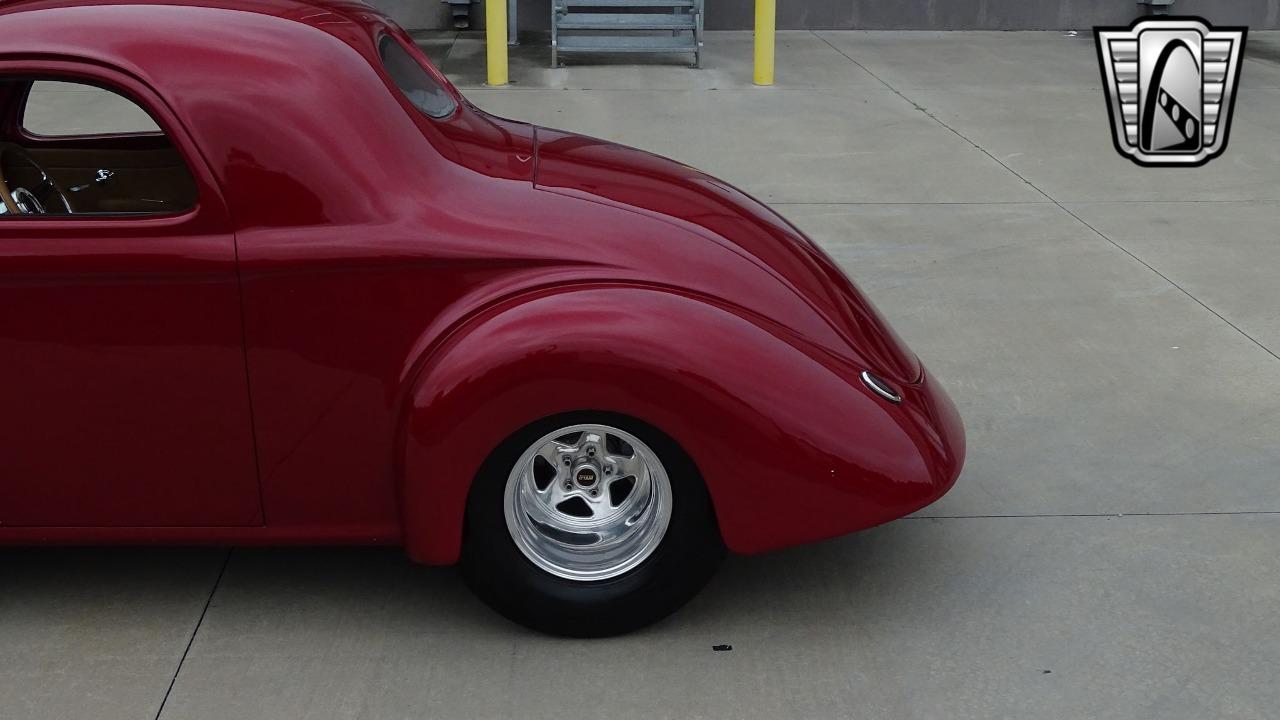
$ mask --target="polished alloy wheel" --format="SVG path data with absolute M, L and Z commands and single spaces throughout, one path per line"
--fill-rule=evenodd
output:
M 604 580 L 620 576 L 640 565 L 660 544 L 669 526 L 672 510 L 672 489 L 665 469 L 652 449 L 632 434 L 607 425 L 581 423 L 547 433 L 525 450 L 507 478 L 504 506 L 507 527 L 518 549 L 537 567 L 556 576 L 579 581 Z

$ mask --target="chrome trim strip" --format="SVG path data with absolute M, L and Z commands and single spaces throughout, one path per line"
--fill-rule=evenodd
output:
M 894 392 L 886 382 L 866 371 L 863 371 L 860 376 L 861 380 L 868 388 L 881 397 L 890 402 L 896 404 L 900 403 L 902 398 L 898 393 Z

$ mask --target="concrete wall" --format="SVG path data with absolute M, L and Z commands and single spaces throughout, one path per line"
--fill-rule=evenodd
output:
M 366 0 L 371 4 L 393 17 L 399 24 L 407 29 L 436 29 L 452 27 L 448 6 L 438 0 Z M 478 3 L 472 6 L 472 16 L 483 15 L 483 7 Z
M 1148 13 L 1148 7 L 1129 0 L 779 0 L 778 21 L 779 28 L 801 29 L 1023 30 L 1044 29 L 1086 29 L 1095 25 L 1126 24 L 1135 18 Z M 1172 10 L 1178 14 L 1199 15 L 1217 24 L 1245 24 L 1256 28 L 1276 26 L 1280 0 L 1177 0 Z M 706 0 L 708 28 L 748 28 L 752 22 L 752 3 L 744 0 Z
M 1147 8 L 1129 0 L 778 0 L 778 28 L 783 29 L 899 29 L 944 30 L 983 29 L 990 30 L 1083 29 L 1102 24 L 1124 24 L 1145 13 Z M 1172 9 L 1176 14 L 1199 15 L 1216 24 L 1248 25 L 1251 29 L 1272 29 L 1280 27 L 1280 0 L 1177 0 Z M 451 27 L 447 5 L 437 0 L 369 0 L 410 29 L 431 29 Z M 753 24 L 753 0 L 706 0 L 707 29 L 750 29 Z M 521 30 L 548 30 L 551 0 L 519 0 L 518 10 Z M 474 27 L 483 27 L 483 6 L 478 2 L 471 6 Z

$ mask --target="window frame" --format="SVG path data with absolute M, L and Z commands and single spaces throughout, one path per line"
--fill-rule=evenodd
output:
M 152 148 L 173 146 L 187 168 L 196 190 L 196 201 L 191 207 L 175 212 L 135 212 L 53 215 L 7 215 L 0 219 L 0 230 L 42 226 L 111 231 L 131 227 L 142 229 L 184 226 L 198 232 L 228 232 L 230 227 L 229 211 L 214 176 L 187 130 L 174 113 L 152 88 L 133 76 L 99 64 L 69 60 L 16 59 L 0 59 L 0 83 L 13 82 L 26 84 L 5 100 L 7 107 L 0 108 L 0 138 L 18 138 L 31 145 L 54 146 L 70 143 L 121 141 L 154 144 Z M 160 132 L 87 134 L 72 136 L 42 136 L 27 132 L 21 124 L 32 83 L 37 80 L 49 80 L 90 85 L 115 93 L 133 102 L 151 117 Z

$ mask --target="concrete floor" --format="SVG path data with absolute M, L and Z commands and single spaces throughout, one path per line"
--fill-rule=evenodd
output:
M 653 64 L 546 68 L 547 47 L 530 43 L 513 51 L 511 88 L 483 88 L 482 41 L 450 34 L 423 35 L 422 44 L 475 102 L 493 112 L 613 139 L 679 158 L 725 178 L 779 208 L 841 261 L 953 394 L 967 421 L 970 460 L 954 492 L 918 516 L 839 540 L 760 557 L 730 559 L 707 591 L 671 619 L 636 635 L 603 641 L 559 641 L 516 628 L 479 606 L 450 570 L 417 568 L 389 550 L 8 550 L 0 553 L 0 717 L 57 719 L 392 718 L 1138 718 L 1274 718 L 1280 698 L 1280 280 L 1280 35 L 1253 34 L 1227 154 L 1199 170 L 1138 169 L 1113 151 L 1091 38 L 1048 33 L 796 33 L 779 34 L 777 87 L 752 87 L 749 33 L 710 33 L 705 70 Z

